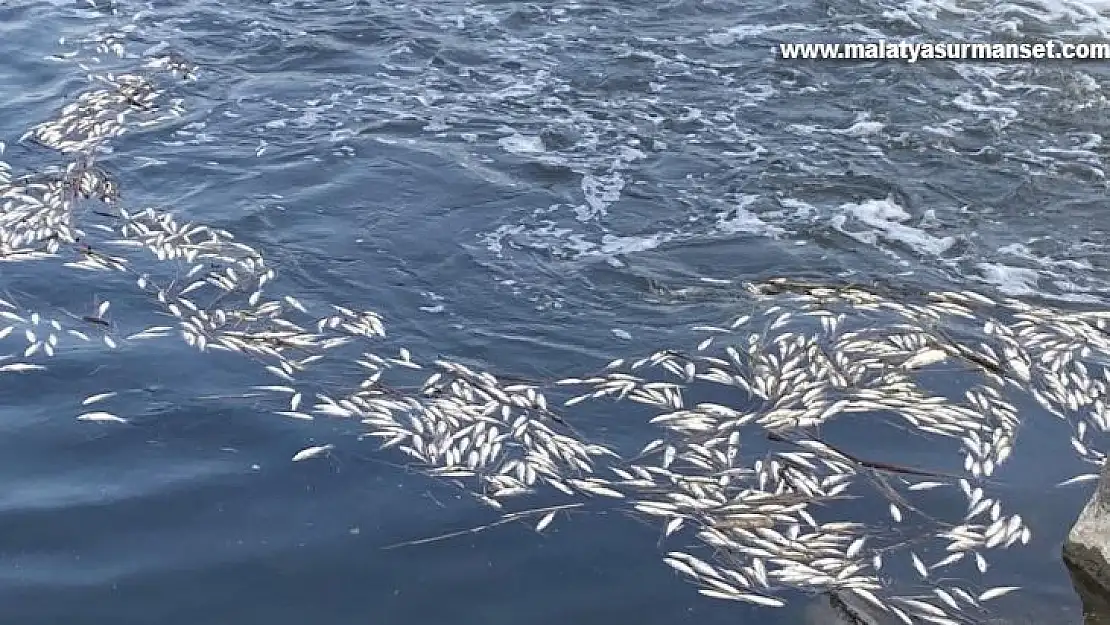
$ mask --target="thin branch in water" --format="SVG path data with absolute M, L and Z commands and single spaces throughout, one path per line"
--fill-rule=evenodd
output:
M 393 550 L 401 547 L 421 545 L 436 542 L 470 534 L 474 534 L 519 520 L 525 517 L 584 507 L 584 503 L 574 503 L 527 510 L 508 514 L 503 518 L 497 521 L 484 525 L 443 534 L 427 538 L 401 542 L 382 547 L 382 550 Z

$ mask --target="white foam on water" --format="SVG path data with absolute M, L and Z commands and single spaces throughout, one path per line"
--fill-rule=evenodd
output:
M 746 233 L 773 238 L 778 238 L 787 232 L 786 230 L 778 226 L 765 222 L 757 215 L 746 208 L 761 197 L 757 195 L 743 195 L 736 207 L 731 210 L 717 214 L 716 228 L 721 232 L 728 234 Z
M 1044 256 L 1039 256 L 1033 253 L 1027 245 L 1019 243 L 1015 243 L 998 248 L 1000 253 L 1010 255 L 1025 260 L 1034 262 L 1043 266 L 1078 271 L 1089 271 L 1093 269 L 1092 263 L 1086 259 L 1079 260 L 1067 259 L 1059 260 Z
M 1110 285 L 1096 277 L 1094 264 L 1086 258 L 1054 258 L 1034 253 L 1025 243 L 1014 243 L 997 248 L 1000 254 L 1020 260 L 1026 267 L 1018 268 L 1003 264 L 980 263 L 979 269 L 986 274 L 986 281 L 996 285 L 1000 281 L 1007 285 L 1002 291 L 1010 295 L 1033 294 L 1053 300 L 1088 303 L 1106 303 L 1105 295 L 1110 289 Z M 1021 291 L 1020 283 L 1024 283 L 1031 289 L 1036 285 L 1053 285 L 1061 292 L 1057 293 L 1040 290 Z M 1072 250 L 1071 254 L 1082 255 L 1082 250 Z
M 884 123 L 876 121 L 860 120 L 845 130 L 837 131 L 841 134 L 858 137 L 862 137 L 877 134 L 882 131 L 885 126 Z
M 927 24 L 951 34 L 974 35 L 985 31 L 1002 34 L 1043 36 L 1047 25 L 1054 36 L 1105 36 L 1110 30 L 1110 1 L 1103 0 L 912 0 L 895 3 L 885 12 L 922 28 Z
M 773 85 L 764 83 L 755 84 L 738 85 L 735 90 L 736 96 L 741 106 L 748 107 L 753 107 L 758 106 L 779 93 L 779 92 Z
M 1037 286 L 1039 281 L 1039 275 L 1036 270 L 1028 268 L 1010 266 L 998 263 L 992 263 L 980 262 L 975 266 L 980 270 L 983 281 L 993 285 L 1002 293 L 1013 296 L 1022 296 L 1035 295 L 1039 293 Z
M 539 93 L 546 82 L 547 74 L 544 70 L 539 70 L 532 81 L 517 81 L 499 90 L 488 94 L 492 99 L 499 100 L 506 100 L 531 97 Z
M 871 119 L 870 112 L 859 112 L 850 126 L 843 128 L 832 128 L 810 124 L 790 124 L 789 129 L 802 135 L 811 136 L 817 134 L 829 134 L 862 138 L 877 135 L 886 127 L 886 123 Z
M 658 232 L 650 235 L 628 236 L 620 236 L 609 234 L 603 235 L 598 249 L 591 254 L 608 257 L 616 255 L 627 254 L 652 250 L 675 238 L 679 235 L 673 232 Z
M 315 125 L 319 122 L 320 118 L 319 114 L 314 110 L 310 108 L 310 109 L 304 111 L 301 116 L 298 117 L 293 120 L 297 125 L 303 128 L 309 128 Z
M 538 136 L 530 136 L 522 135 L 518 133 L 499 139 L 498 143 L 503 150 L 515 154 L 536 154 L 545 152 L 545 147 L 542 138 Z
M 816 215 L 818 212 L 816 207 L 807 202 L 793 198 L 781 198 L 778 203 L 784 208 L 793 210 L 793 216 L 802 219 L 806 219 Z
M 955 238 L 950 236 L 936 237 L 917 227 L 906 224 L 912 217 L 904 208 L 889 198 L 881 200 L 870 200 L 860 203 L 846 203 L 838 207 L 842 214 L 834 216 L 830 223 L 838 230 L 862 242 L 878 246 L 882 240 L 898 243 L 907 247 L 916 253 L 932 256 L 939 256 L 951 248 L 955 243 Z M 864 231 L 848 229 L 850 219 L 872 228 Z
M 960 133 L 964 132 L 963 125 L 963 120 L 956 118 L 952 118 L 939 125 L 924 125 L 921 127 L 922 131 L 939 136 L 950 138 L 954 137 Z
M 983 99 L 982 93 L 965 92 L 953 98 L 952 103 L 960 109 L 967 112 L 985 114 L 997 114 L 992 117 L 996 122 L 996 127 L 1003 128 L 1019 118 L 1019 112 L 1016 106 L 1004 104 L 989 104 L 976 101 Z
M 704 223 L 687 227 L 672 227 L 648 233 L 623 235 L 612 232 L 603 226 L 598 233 L 584 233 L 555 221 L 545 220 L 538 224 L 504 224 L 492 231 L 478 235 L 478 240 L 491 254 L 504 259 L 511 249 L 526 249 L 548 253 L 563 261 L 595 260 L 619 267 L 625 264 L 619 257 L 653 250 L 672 242 L 703 240 L 716 236 L 741 234 L 777 239 L 789 234 L 789 230 L 763 218 L 787 220 L 815 215 L 815 209 L 807 203 L 789 199 L 783 200 L 779 203 L 790 211 L 771 211 L 759 215 L 747 208 L 762 196 L 750 194 L 740 196 L 734 207 L 718 213 L 707 229 Z M 590 213 L 588 207 L 557 205 L 533 212 L 533 218 L 556 215 L 568 208 L 572 209 L 579 217 Z M 699 220 L 691 219 L 689 224 L 699 224 Z
M 721 30 L 708 33 L 705 37 L 706 43 L 716 46 L 728 46 L 736 44 L 750 38 L 776 33 L 803 32 L 819 32 L 819 28 L 811 24 L 792 23 L 775 25 L 757 24 L 740 24 Z
M 1064 64 L 920 63 L 924 90 L 909 103 L 830 106 L 829 110 L 799 110 L 839 90 L 817 65 L 807 77 L 764 71 L 742 54 L 756 44 L 767 46 L 766 61 L 774 60 L 773 41 L 820 40 L 831 31 L 845 39 L 930 40 L 977 41 L 1007 33 L 1018 37 L 1100 31 L 1110 14 L 1110 0 L 865 0 L 858 15 L 808 23 L 765 24 L 760 17 L 684 25 L 662 32 L 630 32 L 599 22 L 586 41 L 583 19 L 570 8 L 571 22 L 555 20 L 555 9 L 542 9 L 547 25 L 535 31 L 505 25 L 514 9 L 466 6 L 419 16 L 460 38 L 449 45 L 481 51 L 464 63 L 427 64 L 419 45 L 402 46 L 372 74 L 339 75 L 325 87 L 339 92 L 295 88 L 279 102 L 250 91 L 236 99 L 236 112 L 254 122 L 249 130 L 226 122 L 209 132 L 246 140 L 272 139 L 270 156 L 289 143 L 320 146 L 355 138 L 346 122 L 368 140 L 404 143 L 444 157 L 486 182 L 514 190 L 537 183 L 557 196 L 558 208 L 541 214 L 527 206 L 476 225 L 486 258 L 506 259 L 521 249 L 560 261 L 612 259 L 669 244 L 742 236 L 809 241 L 809 230 L 832 227 L 880 253 L 917 264 L 953 266 L 954 232 L 967 233 L 966 218 L 952 207 L 939 208 L 937 221 L 886 200 L 858 201 L 888 190 L 841 193 L 836 184 L 807 201 L 786 197 L 798 177 L 819 187 L 847 167 L 870 176 L 885 177 L 885 163 L 905 159 L 905 148 L 921 149 L 921 162 L 979 155 L 986 146 L 1006 163 L 1027 165 L 1031 174 L 1093 181 L 1102 170 L 1100 137 L 1087 125 L 1056 136 L 1043 134 L 1040 106 L 1097 112 L 1105 105 L 1099 67 L 1087 64 L 1087 74 Z M 1070 292 L 1101 286 L 1098 268 L 1063 267 L 1050 259 L 1000 258 L 995 250 L 961 249 L 960 266 L 972 267 L 979 261 L 1036 267 L 1043 286 Z M 642 221 L 621 214 L 625 192 L 643 183 L 657 196 L 677 200 L 683 214 L 647 213 Z M 556 174 L 551 180 L 530 181 L 520 159 L 546 165 Z M 784 167 L 781 182 L 764 183 L 760 177 L 772 158 Z M 645 68 L 639 84 L 623 81 L 631 64 Z M 176 137 L 195 145 L 209 136 L 199 129 Z M 380 6 L 389 19 L 407 20 L 409 10 Z M 294 38 L 288 27 L 275 25 L 265 37 Z M 732 197 L 738 187 L 765 199 L 757 205 L 754 196 Z M 1025 239 L 1027 224 L 1015 224 L 1015 239 Z M 674 159 L 685 179 L 665 170 Z M 902 105 L 925 109 L 903 114 Z M 872 85 L 881 92 L 895 82 Z M 568 52 L 578 41 L 582 52 Z
M 586 221 L 603 218 L 607 215 L 609 206 L 618 201 L 625 184 L 625 179 L 619 171 L 613 171 L 606 175 L 585 174 L 582 178 L 581 187 L 587 205 L 576 208 L 577 220 Z
M 916 29 L 921 29 L 921 25 L 906 9 L 889 9 L 882 12 L 882 17 L 886 20 L 892 22 L 901 23 Z

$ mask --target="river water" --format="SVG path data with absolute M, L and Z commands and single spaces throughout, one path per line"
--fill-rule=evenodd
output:
M 123 135 L 98 162 L 118 179 L 125 205 L 170 208 L 181 218 L 228 230 L 266 254 L 282 289 L 308 304 L 338 304 L 380 312 L 394 340 L 424 358 L 448 357 L 534 378 L 573 375 L 618 357 L 691 341 L 693 322 L 717 322 L 736 311 L 733 281 L 776 276 L 875 282 L 908 292 L 959 287 L 1067 308 L 1104 308 L 1110 300 L 1103 136 L 1109 131 L 1105 62 L 788 62 L 776 57 L 777 42 L 836 40 L 1008 41 L 1099 40 L 1110 32 L 1110 6 L 1096 1 L 824 0 L 522 3 L 506 1 L 44 2 L 2 0 L 0 9 L 0 157 L 22 172 L 59 162 L 57 154 L 18 138 L 88 87 L 84 65 L 111 72 L 170 51 L 196 65 L 196 79 L 165 86 L 184 105 L 181 119 Z M 272 383 L 249 362 L 162 340 L 118 350 L 86 348 L 58 355 L 47 371 L 1 384 L 0 617 L 9 623 L 328 623 L 800 623 L 809 598 L 772 610 L 702 598 L 659 562 L 659 530 L 610 511 L 568 517 L 543 536 L 517 523 L 419 546 L 383 547 L 487 524 L 498 517 L 453 488 L 395 465 L 401 459 L 358 439 L 357 423 L 284 419 L 239 396 L 251 385 Z M 1077 623 L 1078 604 L 1057 553 L 1091 486 L 1051 487 L 1085 469 L 1058 429 L 1034 416 L 1002 488 L 1033 529 L 1035 541 L 1010 561 L 1000 580 L 1027 587 L 1002 613 L 1024 614 L 1032 604 L 1050 605 L 1045 622 Z M 143 298 L 114 279 L 60 282 L 49 272 L 5 265 L 0 284 L 29 308 L 81 311 L 110 299 L 116 320 L 146 309 Z M 81 398 L 108 390 L 128 425 L 77 422 Z M 595 429 L 610 441 L 638 439 L 647 425 L 610 418 Z M 291 464 L 292 454 L 315 443 L 336 445 L 328 457 Z M 123 56 L 95 51 L 107 34 L 123 45 Z M 889 444 L 878 434 L 861 448 Z

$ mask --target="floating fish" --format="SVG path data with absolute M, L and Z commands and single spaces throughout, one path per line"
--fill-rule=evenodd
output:
M 313 446 L 303 449 L 297 453 L 292 457 L 292 461 L 297 462 L 317 457 L 328 454 L 334 448 L 334 444 L 324 444 L 326 445 Z
M 82 414 L 77 417 L 77 420 L 104 423 L 128 423 L 128 420 L 107 412 L 90 412 Z

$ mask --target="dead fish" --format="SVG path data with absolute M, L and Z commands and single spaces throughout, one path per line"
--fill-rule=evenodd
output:
M 87 397 L 82 401 L 82 405 L 85 406 L 93 404 L 115 396 L 119 393 L 116 392 L 106 392 L 102 393 L 96 394 Z
M 113 414 L 105 412 L 91 412 L 82 414 L 77 417 L 77 420 L 104 423 L 128 423 L 128 420 Z
M 297 462 L 328 454 L 334 448 L 334 444 L 324 444 L 326 445 L 313 446 L 303 449 L 292 457 L 292 461 Z

